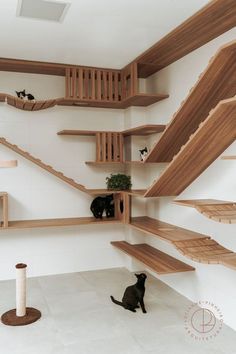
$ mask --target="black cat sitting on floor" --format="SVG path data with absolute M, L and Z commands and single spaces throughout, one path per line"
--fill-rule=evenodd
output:
M 140 304 L 143 313 L 146 313 L 144 302 L 145 286 L 144 286 L 146 278 L 147 278 L 146 274 L 142 273 L 140 274 L 134 274 L 137 278 L 137 282 L 133 285 L 127 287 L 124 293 L 122 300 L 122 302 L 118 301 L 112 296 L 110 296 L 113 303 L 123 307 L 125 309 L 129 310 L 133 312 L 136 312 L 136 308 L 139 308 L 138 304 Z
M 106 216 L 107 218 L 112 217 L 114 217 L 114 205 L 113 194 L 102 197 L 96 197 L 92 202 L 90 208 L 95 218 L 99 218 L 102 219 L 103 213 L 105 210 Z
M 17 97 L 21 99 L 26 100 L 26 99 L 30 101 L 35 100 L 34 96 L 31 94 L 30 93 L 26 94 L 25 89 L 21 91 L 15 91 L 17 95 Z

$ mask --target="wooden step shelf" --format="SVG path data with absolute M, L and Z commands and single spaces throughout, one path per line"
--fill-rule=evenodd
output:
M 77 218 L 60 218 L 52 219 L 30 220 L 25 220 L 9 221 L 7 226 L 2 226 L 0 229 L 4 230 L 17 229 L 35 228 L 58 227 L 62 227 L 75 226 L 91 224 L 107 224 L 120 223 L 120 221 L 116 219 L 112 218 L 104 218 L 100 220 L 93 217 L 81 217 Z
M 204 235 L 169 224 L 146 216 L 142 217 L 137 217 L 131 218 L 130 225 L 140 231 L 157 237 L 170 243 L 181 253 L 185 256 L 197 262 L 209 264 L 220 264 L 233 269 L 236 269 L 236 253 L 223 247 L 214 240 L 209 237 L 211 236 Z
M 231 155 L 227 156 L 222 156 L 221 159 L 224 160 L 236 160 L 236 155 Z
M 9 222 L 8 221 L 8 193 L 6 192 L 0 192 L 0 201 L 2 209 L 2 221 L 0 223 L 0 229 L 8 227 Z
M 196 270 L 192 267 L 172 257 L 167 254 L 156 249 L 146 244 L 140 244 L 132 245 L 124 241 L 116 241 L 110 243 L 123 252 L 134 258 L 142 263 L 150 269 L 157 273 L 161 275 L 182 272 L 191 271 Z
M 174 116 L 159 140 L 146 158 L 146 162 L 156 161 L 163 162 L 170 162 L 173 158 L 180 150 L 183 145 L 187 142 L 189 138 L 198 128 L 199 124 L 206 120 L 211 110 L 222 100 L 230 98 L 236 95 L 236 40 L 221 48 L 211 60 L 205 71 L 200 76 L 198 81 L 192 89 L 184 102 Z
M 194 208 L 202 214 L 207 217 L 218 222 L 225 223 L 229 224 L 236 223 L 236 203 L 228 201 L 224 201 L 211 199 L 202 199 L 198 200 L 175 200 L 174 203 L 180 205 L 186 206 Z
M 159 177 L 146 192 L 145 197 L 170 196 L 177 196 L 188 186 L 218 157 L 233 143 L 236 138 L 236 97 L 219 102 L 215 109 L 211 111 L 207 119 L 200 125 L 198 129 L 190 138 Z
M 1 93 L 0 96 L 0 102 L 6 102 L 10 105 L 16 108 L 28 111 L 34 111 L 41 110 L 53 107 L 57 104 L 60 99 L 54 99 L 35 101 L 27 101 L 11 95 L 3 93 Z

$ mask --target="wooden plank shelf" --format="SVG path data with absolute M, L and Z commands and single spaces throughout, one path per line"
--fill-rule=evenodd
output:
M 172 257 L 167 254 L 156 249 L 146 244 L 140 244 L 132 245 L 124 241 L 116 241 L 110 243 L 120 250 L 141 262 L 150 269 L 161 275 L 195 270 L 194 268 Z
M 88 165 L 95 166 L 116 165 L 123 165 L 121 164 L 130 165 L 145 166 L 144 161 L 103 161 L 86 161 L 85 163 Z M 160 164 L 157 162 L 150 162 L 149 164 L 155 165 L 156 164 Z
M 192 231 L 179 227 L 173 225 L 147 216 L 142 216 L 140 217 L 135 217 L 131 218 L 130 226 L 140 231 L 142 231 L 148 234 L 151 234 L 170 243 L 177 241 L 193 240 L 198 239 L 205 239 L 210 237 L 205 235 Z
M 17 165 L 17 160 L 12 160 L 4 161 L 0 160 L 0 168 L 9 168 L 16 167 Z
M 225 223 L 229 224 L 236 223 L 236 203 L 228 201 L 224 201 L 211 199 L 201 199 L 199 200 L 175 200 L 174 203 L 177 204 L 185 206 L 193 207 L 194 208 L 202 214 L 207 217 L 218 222 Z
M 148 125 L 144 125 L 132 128 L 118 132 L 121 133 L 124 137 L 131 136 L 147 136 L 152 134 L 159 133 L 163 132 L 166 126 L 161 124 L 160 125 L 146 124 Z M 66 129 L 68 130 L 63 130 L 58 132 L 57 135 L 80 136 L 96 136 L 97 133 L 114 133 L 114 131 L 102 131 L 82 130 L 70 130 Z
M 66 106 L 80 106 L 85 107 L 83 106 L 89 107 L 104 108 L 125 109 L 132 106 L 141 106 L 145 107 L 153 104 L 169 97 L 169 94 L 152 94 L 138 93 L 134 95 L 119 101 L 103 100 L 89 99 L 85 99 L 63 98 L 59 100 L 56 104 Z
M 94 224 L 107 224 L 120 223 L 120 221 L 116 219 L 112 218 L 104 218 L 100 220 L 93 217 L 80 217 L 78 218 L 60 218 L 52 219 L 30 220 L 26 220 L 8 221 L 8 226 L 3 227 L 5 226 L 0 227 L 0 230 L 21 229 L 32 228 L 60 227 L 77 226 L 81 225 Z
M 236 155 L 232 155 L 226 156 L 227 155 L 223 156 L 220 158 L 223 160 L 236 160 Z
M 236 121 L 235 117 L 236 113 L 236 97 L 219 102 L 215 109 L 211 111 L 205 122 L 200 125 L 198 129 L 190 138 L 159 177 L 146 192 L 145 197 L 170 196 L 177 196 L 199 176 L 205 169 L 231 145 L 236 138 Z
M 151 75 L 186 55 L 192 51 L 200 47 L 227 31 L 236 26 L 236 5 L 235 0 L 215 0 L 209 2 L 209 3 L 173 30 L 137 58 L 135 60 L 138 64 L 138 71 L 139 77 L 145 78 Z
M 137 217 L 131 218 L 130 225 L 140 231 L 157 237 L 170 243 L 181 253 L 185 256 L 197 262 L 209 264 L 220 264 L 236 270 L 236 253 L 229 250 L 219 244 L 209 236 L 200 234 L 195 232 L 178 227 L 158 220 L 145 216 L 143 217 Z
M 236 41 L 234 41 L 221 48 L 211 60 L 205 71 L 200 75 L 199 79 L 195 85 L 190 91 L 187 97 L 173 117 L 171 121 L 167 126 L 161 137 L 149 154 L 146 159 L 146 162 L 155 161 L 169 162 L 180 150 L 183 145 L 187 142 L 189 138 L 198 128 L 200 124 L 206 120 L 211 110 L 222 100 L 228 99 L 236 95 Z
M 143 197 L 146 191 L 147 190 L 140 189 L 122 190 L 117 190 L 99 189 L 87 189 L 88 193 L 91 195 L 103 195 L 114 194 L 125 193 L 129 195 L 136 196 L 138 196 Z

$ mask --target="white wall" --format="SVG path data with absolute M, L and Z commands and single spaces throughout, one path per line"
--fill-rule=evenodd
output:
M 88 160 L 95 160 L 95 139 L 91 137 L 77 137 L 57 136 L 57 131 L 64 129 L 81 129 L 122 130 L 124 123 L 124 115 L 122 110 L 102 109 L 57 106 L 53 108 L 35 112 L 21 111 L 4 103 L 0 103 L 0 135 L 29 152 L 51 166 L 89 188 L 105 188 L 105 177 L 112 172 L 119 172 L 120 167 L 105 169 L 87 166 L 84 162 Z M 124 257 L 110 245 L 110 241 L 123 239 L 123 226 L 95 225 L 76 227 L 16 230 L 0 230 L 0 279 L 6 279 L 15 277 L 14 266 L 17 262 L 26 262 L 29 267 L 29 275 L 33 276 L 119 266 L 124 266 Z M 0 159 L 18 159 L 18 167 L 10 169 L 0 169 L 0 191 L 7 191 L 9 195 L 9 220 L 91 216 L 90 205 L 92 198 L 68 185 L 0 144 Z M 2 72 L 0 72 L 0 92 L 14 94 L 14 90 L 20 90 L 24 88 L 38 99 L 44 99 L 64 96 L 64 81 L 62 77 Z
M 146 242 L 195 267 L 197 271 L 184 274 L 177 274 L 159 277 L 166 283 L 193 301 L 204 300 L 212 301 L 219 306 L 224 316 L 224 322 L 236 330 L 235 308 L 236 304 L 236 272 L 220 265 L 208 265 L 196 263 L 182 256 L 170 245 L 151 236 L 145 237 Z M 170 98 L 148 108 L 147 122 L 152 123 L 167 123 L 171 118 L 198 78 L 207 65 L 210 59 L 220 46 L 236 38 L 236 28 L 232 30 L 173 64 L 148 79 L 147 88 L 148 92 L 169 92 Z M 147 202 L 148 215 L 179 226 L 208 235 L 224 246 L 236 252 L 236 225 L 228 225 L 209 220 L 194 209 L 172 204 L 173 198 L 156 198 Z M 236 201 L 236 162 L 218 159 L 177 198 L 179 199 L 192 199 L 209 198 Z M 158 174 L 150 168 L 147 185 L 151 183 Z M 236 142 L 225 153 L 236 154 Z

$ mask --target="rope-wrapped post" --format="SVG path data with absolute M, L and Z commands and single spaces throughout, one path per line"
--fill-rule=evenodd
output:
M 16 316 L 21 317 L 25 316 L 26 314 L 26 271 L 27 265 L 22 263 L 20 263 L 16 265 Z
M 16 309 L 11 310 L 3 314 L 1 318 L 2 323 L 6 325 L 15 326 L 20 326 L 30 324 L 37 321 L 41 316 L 41 312 L 34 308 L 26 307 L 26 273 L 27 265 L 23 263 L 19 263 L 15 266 L 16 268 Z

